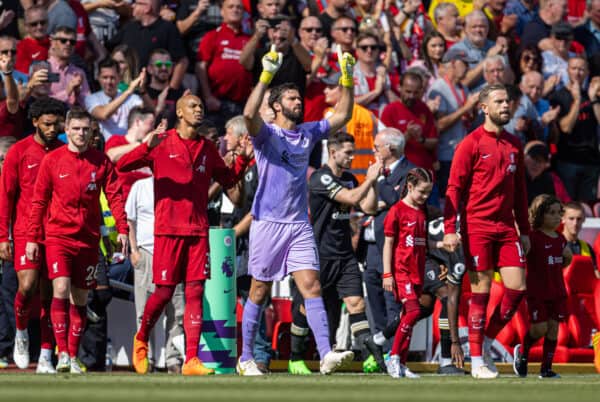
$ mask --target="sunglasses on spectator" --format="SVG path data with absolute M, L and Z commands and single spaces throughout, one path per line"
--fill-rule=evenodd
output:
M 173 63 L 170 61 L 164 61 L 166 62 L 160 61 L 155 61 L 154 64 L 159 69 L 163 67 L 168 68 L 172 67 Z
M 17 52 L 16 49 L 2 49 L 4 50 L 0 50 L 0 54 L 3 55 L 16 55 Z
M 59 41 L 62 44 L 67 44 L 67 43 L 73 46 L 76 44 L 76 39 L 62 38 L 56 37 L 52 39 Z
M 522 56 L 523 61 L 527 63 L 528 62 L 538 62 L 540 61 L 537 57 L 528 55 L 523 55 L 525 56 Z
M 336 30 L 340 30 L 346 33 L 349 31 L 356 33 L 357 29 L 353 27 L 337 27 Z
M 365 51 L 371 50 L 375 51 L 380 49 L 378 45 L 358 45 L 357 47 L 361 50 L 367 52 Z
M 302 28 L 303 31 L 310 33 L 316 32 L 317 33 L 322 33 L 322 28 L 316 27 L 305 27 L 307 28 Z
M 26 24 L 30 27 L 43 26 L 45 26 L 46 25 L 48 21 L 46 20 L 39 20 L 37 21 L 33 21 Z

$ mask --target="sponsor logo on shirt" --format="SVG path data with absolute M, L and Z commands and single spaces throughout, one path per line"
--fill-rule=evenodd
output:
M 413 237 L 412 235 L 408 235 L 405 240 L 405 243 L 406 247 L 425 246 L 426 242 L 425 238 L 419 237 Z
M 33 164 L 28 164 L 27 167 L 29 169 L 31 169 L 39 165 L 39 163 L 35 163 Z
M 343 212 L 337 211 L 333 213 L 332 212 L 331 218 L 334 220 L 349 220 L 351 216 L 351 214 L 347 212 Z
M 224 60 L 232 60 L 239 61 L 240 59 L 241 54 L 241 50 L 235 49 L 233 49 L 225 47 L 222 52 L 220 57 Z M 222 44 L 223 46 L 223 41 Z
M 25 266 L 26 264 L 26 255 L 22 255 L 20 258 L 20 264 L 21 266 Z
M 67 177 L 71 174 L 67 173 L 65 174 L 59 174 L 59 178 L 62 179 Z
M 516 168 L 517 168 L 515 160 L 516 160 L 515 156 L 515 152 L 511 152 L 509 156 L 510 159 L 510 163 L 508 167 L 507 168 L 507 173 L 512 173 L 516 172 Z
M 479 256 L 473 256 L 473 263 L 474 267 L 478 267 L 479 265 Z
M 411 283 L 406 283 L 405 286 L 405 293 L 408 295 L 412 294 L 412 288 Z
M 169 158 L 171 159 L 175 158 L 179 156 L 179 154 L 169 154 Z
M 162 270 L 161 273 L 161 279 L 162 281 L 166 281 L 167 272 L 166 268 L 165 270 Z
M 201 164 L 197 169 L 197 171 L 201 173 L 205 173 L 206 169 L 205 164 L 206 159 L 206 155 L 203 155 L 202 159 Z
M 320 180 L 323 185 L 328 186 L 333 180 L 331 176 L 326 174 L 325 174 L 321 176 Z
M 556 257 L 558 256 L 548 256 L 548 263 L 549 265 L 558 264 L 562 264 L 563 262 L 563 258 L 562 256 Z
M 486 159 L 490 157 L 492 155 L 490 154 L 484 154 L 480 157 L 482 157 L 482 159 Z
M 58 262 L 54 262 L 52 265 L 53 273 L 56 273 L 54 274 L 58 273 Z
M 33 59 L 37 58 L 39 56 L 41 52 L 37 51 L 39 52 L 36 52 L 31 54 L 32 58 Z

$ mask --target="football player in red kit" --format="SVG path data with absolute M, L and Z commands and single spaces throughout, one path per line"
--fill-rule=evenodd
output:
M 523 343 L 515 346 L 513 367 L 516 374 L 522 377 L 527 376 L 529 350 L 540 338 L 544 337 L 542 364 L 539 378 L 561 378 L 558 374 L 552 371 L 552 361 L 556 348 L 559 322 L 564 321 L 568 314 L 566 300 L 567 294 L 562 271 L 564 267 L 569 265 L 573 256 L 564 236 L 556 231 L 561 223 L 562 206 L 559 200 L 550 195 L 543 194 L 536 197 L 532 202 L 529 212 L 529 218 L 532 229 L 530 236 L 531 242 L 531 248 L 527 258 L 527 301 L 529 313 L 530 327 L 524 338 Z
M 483 379 L 496 378 L 498 373 L 490 354 L 492 341 L 500 331 L 511 319 L 525 294 L 525 257 L 530 247 L 525 175 L 522 146 L 518 139 L 504 130 L 503 126 L 510 121 L 509 96 L 504 85 L 495 84 L 486 86 L 480 93 L 479 102 L 485 117 L 485 123 L 465 137 L 457 147 L 451 166 L 445 205 L 444 242 L 447 249 L 454 251 L 461 240 L 457 232 L 457 218 L 460 213 L 460 230 L 472 291 L 469 313 L 469 341 L 472 360 L 472 377 Z M 486 312 L 493 275 L 496 267 L 499 271 L 506 289 L 502 300 L 493 313 L 486 328 Z
M 213 177 L 226 189 L 231 189 L 243 175 L 247 164 L 246 157 L 239 155 L 232 169 L 227 167 L 214 144 L 199 134 L 205 111 L 200 99 L 192 95 L 186 95 L 179 99 L 176 106 L 177 128 L 164 133 L 152 132 L 145 138 L 142 144 L 120 158 L 117 164 L 118 170 L 122 172 L 134 170 L 146 166 L 151 166 L 154 174 L 155 212 L 155 242 L 153 258 L 153 279 L 156 289 L 146 303 L 140 328 L 134 338 L 133 363 L 137 373 L 144 374 L 148 372 L 148 336 L 167 303 L 171 300 L 176 285 L 183 281 L 185 285 L 185 297 L 184 326 L 186 346 L 186 358 L 182 370 L 182 375 L 201 375 L 214 374 L 214 370 L 205 367 L 197 356 L 202 322 L 202 302 L 205 280 L 210 277 L 207 206 L 208 202 L 208 190 Z
M 86 309 L 88 290 L 96 287 L 95 275 L 99 257 L 100 225 L 102 218 L 99 201 L 101 190 L 106 194 L 118 231 L 118 240 L 126 254 L 128 239 L 128 228 L 122 199 L 113 165 L 103 153 L 91 147 L 91 116 L 84 110 L 74 109 L 67 113 L 65 124 L 68 144 L 47 154 L 42 161 L 35 185 L 27 233 L 26 258 L 37 263 L 42 257 L 39 244 L 44 241 L 48 274 L 53 286 L 53 296 L 50 313 L 59 355 L 56 371 L 80 374 L 85 370 L 77 358 L 81 335 L 86 323 Z
M 53 337 L 50 320 L 51 285 L 48 281 L 45 261 L 34 262 L 27 259 L 25 251 L 27 231 L 35 182 L 42 159 L 50 151 L 62 145 L 56 138 L 62 129 L 65 110 L 62 102 L 49 98 L 43 98 L 33 102 L 28 112 L 36 132 L 17 143 L 7 152 L 3 167 L 0 185 L 0 258 L 4 260 L 13 260 L 19 286 L 14 301 L 16 332 L 13 359 L 19 368 L 24 369 L 29 365 L 29 347 L 28 326 L 32 301 L 40 288 L 41 299 L 40 324 L 41 348 L 36 371 L 43 374 L 56 372 L 52 361 L 52 349 Z M 9 241 L 9 233 L 12 234 L 14 253 Z M 44 256 L 43 249 L 39 255 Z

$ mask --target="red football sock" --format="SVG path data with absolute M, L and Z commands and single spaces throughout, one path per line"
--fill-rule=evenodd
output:
M 41 349 L 52 349 L 53 339 L 52 324 L 50 319 L 51 305 L 51 300 L 41 300 L 40 313 L 40 331 Z
M 87 310 L 85 305 L 83 306 L 71 305 L 69 313 L 70 323 L 70 329 L 68 335 L 68 346 L 69 354 L 72 358 L 77 357 L 80 343 L 81 336 L 84 332 L 87 318 Z
M 557 345 L 557 339 L 551 340 L 547 336 L 544 338 L 543 349 L 543 354 L 541 368 L 542 372 L 551 370 L 554 356 Z
M 175 285 L 156 285 L 155 291 L 147 300 L 142 319 L 136 338 L 141 341 L 148 343 L 149 335 L 159 317 L 167 304 L 171 299 L 175 289 Z
M 408 353 L 413 326 L 418 320 L 420 313 L 419 304 L 417 300 L 407 300 L 404 306 L 404 310 L 400 320 L 400 323 L 397 329 L 390 354 L 393 355 L 399 355 L 402 364 L 405 364 Z
M 68 352 L 68 320 L 69 300 L 65 299 L 53 298 L 52 300 L 50 313 L 54 335 L 58 348 L 59 353 L 64 352 Z
M 469 341 L 471 356 L 480 357 L 482 356 L 482 347 L 484 335 L 484 330 L 486 318 L 486 309 L 489 299 L 489 293 L 472 293 L 468 315 L 469 335 Z
M 503 297 L 499 306 L 497 306 L 488 323 L 485 333 L 486 336 L 491 339 L 495 339 L 498 334 L 512 318 L 525 294 L 525 291 L 510 289 L 506 288 Z
M 196 281 L 185 284 L 185 307 L 183 323 L 185 333 L 186 347 L 186 355 L 185 360 L 186 362 L 198 355 L 198 347 L 201 333 L 203 308 L 202 304 L 204 288 L 204 281 Z
M 32 298 L 24 296 L 21 292 L 17 291 L 15 297 L 14 301 L 14 305 L 15 319 L 16 329 L 21 330 L 25 330 L 27 329 L 30 316 L 30 310 Z

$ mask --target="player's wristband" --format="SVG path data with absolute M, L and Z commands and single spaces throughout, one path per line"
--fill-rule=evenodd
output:
M 383 279 L 391 278 L 394 275 L 391 273 L 383 273 L 382 276 Z
M 274 77 L 274 73 L 267 71 L 262 71 L 260 76 L 259 79 L 260 82 L 266 85 L 269 85 L 273 79 Z

